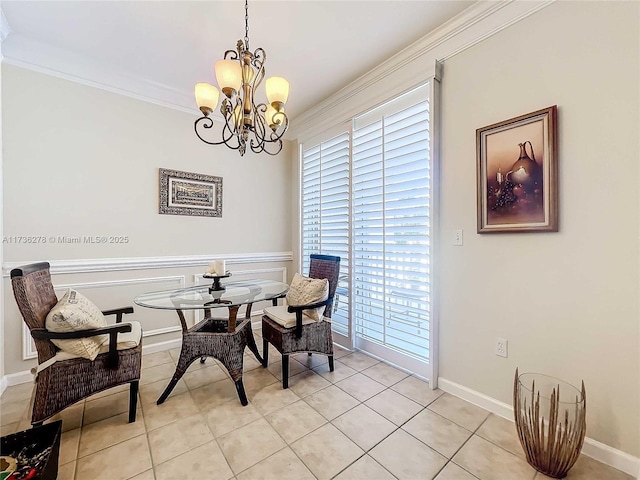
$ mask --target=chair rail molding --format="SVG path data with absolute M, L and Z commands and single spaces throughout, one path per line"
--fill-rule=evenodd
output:
M 204 266 L 208 265 L 212 259 L 224 260 L 229 264 L 241 264 L 292 261 L 293 252 L 265 252 L 263 253 L 218 254 L 179 256 L 145 257 L 80 259 L 54 260 L 49 261 L 51 274 L 67 274 L 150 269 Z M 33 263 L 33 259 L 16 262 L 4 262 L 2 272 L 4 277 L 9 277 L 12 269 L 26 264 Z

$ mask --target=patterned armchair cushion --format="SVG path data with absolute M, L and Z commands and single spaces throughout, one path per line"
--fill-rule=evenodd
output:
M 296 273 L 292 281 L 288 292 L 286 296 L 287 303 L 292 306 L 308 305 L 323 301 L 328 298 L 329 290 L 329 281 L 326 279 L 317 279 L 306 277 Z M 323 318 L 324 306 L 310 310 L 303 310 L 303 314 L 315 321 L 319 321 Z
M 78 331 L 100 328 L 107 326 L 106 320 L 99 308 L 84 296 L 75 290 L 69 288 L 65 294 L 51 310 L 47 315 L 45 325 L 48 331 L 60 333 Z M 99 354 L 102 344 L 108 341 L 109 335 L 99 335 L 86 338 L 66 340 L 51 340 L 57 347 L 68 353 L 92 360 Z

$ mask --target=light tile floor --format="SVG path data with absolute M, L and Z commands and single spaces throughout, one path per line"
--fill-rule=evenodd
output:
M 155 402 L 173 373 L 179 349 L 144 355 L 137 422 L 127 424 L 128 386 L 114 388 L 72 406 L 58 417 L 63 419 L 59 480 L 166 480 L 175 478 L 217 480 L 304 480 L 308 479 L 371 480 L 401 479 L 454 480 L 547 480 L 526 463 L 513 423 L 441 391 L 432 391 L 425 382 L 361 353 L 336 350 L 335 372 L 329 372 L 326 356 L 300 354 L 291 358 L 290 389 L 282 390 L 279 354 L 271 349 L 269 369 L 263 369 L 250 354 L 246 354 L 244 381 L 250 404 L 242 408 L 233 384 L 219 364 L 211 359 L 193 364 L 165 403 L 158 407 Z M 0 398 L 1 435 L 29 428 L 31 383 L 9 387 Z M 633 478 L 583 455 L 568 475 L 568 480 L 625 480 Z M 262 344 L 259 329 L 256 333 L 258 345 Z

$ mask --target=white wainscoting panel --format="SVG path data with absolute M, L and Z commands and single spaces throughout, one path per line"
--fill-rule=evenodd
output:
M 175 284 L 173 288 L 185 288 L 185 284 L 186 280 L 184 275 L 177 275 L 173 276 L 149 277 L 141 278 L 114 280 L 95 282 L 82 282 L 63 284 L 54 284 L 54 289 L 59 299 L 68 288 L 80 290 L 103 288 L 110 288 L 131 285 L 167 283 L 171 283 Z M 23 341 L 23 360 L 27 360 L 37 358 L 37 352 L 34 343 L 27 326 L 23 323 L 22 337 Z M 180 326 L 177 325 L 172 327 L 166 327 L 147 330 L 143 329 L 143 337 L 148 337 L 182 330 Z
M 152 257 L 110 258 L 54 260 L 49 261 L 51 274 L 67 274 L 133 270 L 144 270 L 161 268 L 206 267 L 213 258 L 226 261 L 227 265 L 257 263 L 293 261 L 293 252 L 266 252 L 262 253 L 217 254 L 205 255 L 174 256 Z M 19 262 L 5 262 L 2 269 L 4 277 L 9 277 L 11 269 L 34 262 L 30 261 L 21 261 Z

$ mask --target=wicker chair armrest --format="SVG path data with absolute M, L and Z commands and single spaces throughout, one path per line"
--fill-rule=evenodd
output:
M 127 306 L 129 307 L 125 307 L 114 309 L 102 311 L 103 315 L 107 316 L 108 315 L 116 315 L 116 323 L 120 323 L 124 314 L 130 314 L 134 313 L 134 310 L 132 306 Z
M 302 314 L 303 310 L 314 309 L 324 306 L 331 305 L 333 300 L 333 296 L 329 296 L 326 300 L 312 304 L 299 306 L 288 306 L 288 313 L 296 313 L 296 331 L 295 329 L 296 338 L 301 338 L 302 334 Z
M 52 332 L 46 329 L 40 328 L 35 328 L 31 330 L 33 338 L 49 340 L 56 339 L 56 340 L 86 338 L 99 335 L 123 332 L 130 332 L 132 328 L 130 323 L 110 325 L 102 328 L 68 332 Z
M 296 312 L 310 309 L 314 309 L 331 304 L 333 298 L 332 296 L 323 301 L 312 304 L 292 306 L 288 306 L 288 313 Z
M 286 292 L 285 292 L 271 298 L 272 304 L 272 306 L 277 306 L 277 303 L 278 299 L 283 298 L 285 298 L 287 294 Z
M 121 323 L 119 324 L 110 325 L 101 328 L 70 332 L 51 332 L 45 329 L 39 328 L 32 329 L 31 333 L 34 339 L 52 340 L 57 339 L 61 340 L 71 339 L 86 338 L 98 335 L 109 334 L 109 342 L 108 363 L 110 367 L 117 368 L 118 364 L 117 341 L 117 333 L 131 332 L 132 328 L 131 324 L 127 323 Z

